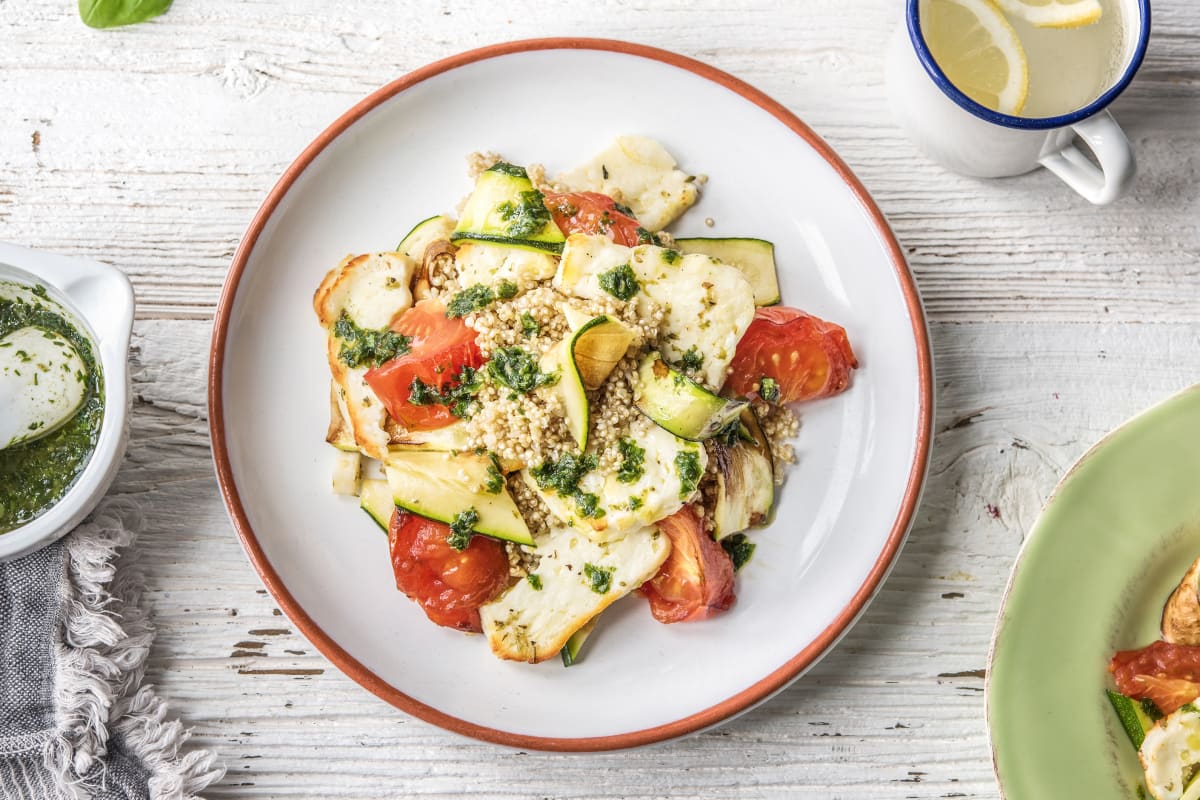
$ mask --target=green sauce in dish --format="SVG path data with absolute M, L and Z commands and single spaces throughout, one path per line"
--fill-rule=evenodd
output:
M 49 434 L 0 451 L 0 535 L 24 525 L 46 512 L 65 495 L 85 468 L 95 448 L 103 416 L 103 381 L 90 341 L 47 296 L 44 287 L 30 288 L 0 280 L 0 339 L 17 330 L 31 326 L 55 333 L 67 339 L 77 351 L 86 366 L 84 400 L 74 416 L 58 429 Z

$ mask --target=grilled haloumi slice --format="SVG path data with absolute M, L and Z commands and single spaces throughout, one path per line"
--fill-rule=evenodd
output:
M 632 531 L 617 541 L 601 544 L 592 541 L 571 528 L 554 528 L 539 540 L 533 552 L 539 558 L 535 582 L 525 577 L 498 598 L 480 607 L 482 628 L 494 653 L 500 658 L 535 663 L 555 656 L 573 634 L 615 601 L 638 587 L 654 575 L 670 553 L 670 540 L 653 526 Z
M 718 390 L 725 381 L 727 367 L 734 355 L 737 344 L 754 318 L 755 308 L 752 287 L 740 270 L 708 256 L 699 254 L 682 255 L 676 251 L 651 245 L 629 248 L 616 244 L 604 236 L 576 234 L 568 237 L 554 281 L 556 288 L 585 299 L 618 300 L 601 287 L 599 275 L 628 263 L 640 285 L 640 291 L 628 301 L 638 304 L 643 296 L 659 305 L 664 313 L 657 346 L 666 360 L 676 364 L 692 348 L 703 359 L 697 376 L 712 389 Z
M 1155 800 L 1197 800 L 1200 796 L 1200 780 L 1196 779 L 1197 769 L 1200 765 L 1200 711 L 1190 702 L 1158 721 L 1146 734 L 1138 754 L 1144 769 L 1147 787 Z
M 650 138 L 638 136 L 621 136 L 602 152 L 586 163 L 560 176 L 557 182 L 570 190 L 600 192 L 629 207 L 643 227 L 651 231 L 662 230 L 696 202 L 698 194 L 693 177 L 677 169 L 675 160 L 660 143 Z
M 404 311 L 412 305 L 411 284 L 418 264 L 401 253 L 385 252 L 349 256 L 327 274 L 314 295 L 314 309 L 327 334 L 327 356 L 335 386 L 335 399 L 342 416 L 352 432 L 355 443 L 364 454 L 379 459 L 386 457 L 390 433 L 386 428 L 389 419 L 382 403 L 366 383 L 364 377 L 368 367 L 350 367 L 340 360 L 341 340 L 334 334 L 334 326 L 344 314 L 360 328 L 375 330 L 386 328 Z
M 515 247 L 468 241 L 460 245 L 455 256 L 458 284 L 465 289 L 479 283 L 494 289 L 503 281 L 507 281 L 523 289 L 538 281 L 546 280 L 554 275 L 557 265 L 556 257 L 548 253 Z
M 579 482 L 579 490 L 598 496 L 598 508 L 604 510 L 603 517 L 581 517 L 577 503 L 573 498 L 560 496 L 553 488 L 541 489 L 529 469 L 521 473 L 528 486 L 539 494 L 553 515 L 563 524 L 573 527 L 599 543 L 618 539 L 629 532 L 654 523 L 679 510 L 694 493 L 694 487 L 685 492 L 676 459 L 681 454 L 694 452 L 701 476 L 707 465 L 707 453 L 702 445 L 681 439 L 639 414 L 634 417 L 626 436 L 645 450 L 642 475 L 633 483 L 621 483 L 616 472 L 606 474 L 598 469 L 586 473 Z
M 358 449 L 367 456 L 381 460 L 387 456 L 391 435 L 387 429 L 388 416 L 385 407 L 366 382 L 364 377 L 368 367 L 350 368 L 337 357 L 342 343 L 331 331 L 328 336 L 327 347 L 328 360 L 335 385 L 335 398 L 343 419 L 349 426 Z
M 322 325 L 329 329 L 345 312 L 358 327 L 377 330 L 388 327 L 400 313 L 412 305 L 411 285 L 418 263 L 399 252 L 382 252 L 347 257 L 334 269 L 327 274 L 314 295 L 314 308 Z

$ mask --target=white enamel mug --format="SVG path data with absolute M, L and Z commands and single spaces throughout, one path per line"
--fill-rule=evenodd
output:
M 1070 113 L 1056 117 L 1030 118 L 1002 114 L 979 104 L 955 87 L 935 62 L 922 33 L 918 0 L 906 0 L 906 18 L 893 39 L 888 58 L 887 75 L 889 98 L 895 117 L 918 148 L 933 160 L 952 171 L 969 176 L 992 178 L 1023 174 L 1043 165 L 1093 204 L 1109 204 L 1129 190 L 1136 172 L 1136 162 L 1129 141 L 1106 107 L 1127 87 L 1144 58 L 1150 31 L 1150 0 L 1120 0 L 1126 21 L 1124 65 L 1117 78 L 1096 100 Z M 1079 139 L 1091 150 L 1095 163 L 1079 148 Z

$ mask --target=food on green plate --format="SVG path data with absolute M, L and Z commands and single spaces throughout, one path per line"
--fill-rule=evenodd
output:
M 0 284 L 0 483 L 0 534 L 24 525 L 48 511 L 69 491 L 85 468 L 95 448 L 103 416 L 103 382 L 92 343 L 64 309 L 49 298 L 44 286 L 31 287 L 3 280 Z
M 664 623 L 701 620 L 728 609 L 735 597 L 735 573 L 755 551 L 747 531 L 768 523 L 799 424 L 790 403 L 845 390 L 856 362 L 843 328 L 783 306 L 759 307 L 780 301 L 773 245 L 761 239 L 691 239 L 677 247 L 665 228 L 697 200 L 698 184 L 659 143 L 640 137 L 622 137 L 590 162 L 549 182 L 542 170 L 476 154 L 476 183 L 456 218 L 436 214 L 416 224 L 391 252 L 350 256 L 328 274 L 313 297 L 331 371 L 331 423 L 325 439 L 336 447 L 335 492 L 357 494 L 360 506 L 388 536 L 397 586 L 440 626 L 483 633 L 499 658 L 536 663 L 560 655 L 566 665 L 577 663 L 602 611 L 632 592 L 646 597 L 654 617 Z
M 1200 692 L 1200 634 L 1195 621 L 1200 610 L 1197 594 L 1197 577 L 1200 572 L 1200 558 L 1191 566 L 1166 604 L 1162 618 L 1162 639 L 1140 649 L 1116 652 L 1108 666 L 1118 691 L 1109 691 L 1108 696 L 1122 726 L 1137 752 L 1145 773 L 1146 787 L 1156 800 L 1195 800 L 1200 797 Z

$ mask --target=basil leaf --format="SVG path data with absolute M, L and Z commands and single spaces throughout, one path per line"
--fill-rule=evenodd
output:
M 140 23 L 165 13 L 171 5 L 172 0 L 78 0 L 78 9 L 82 21 L 90 27 L 100 29 Z

